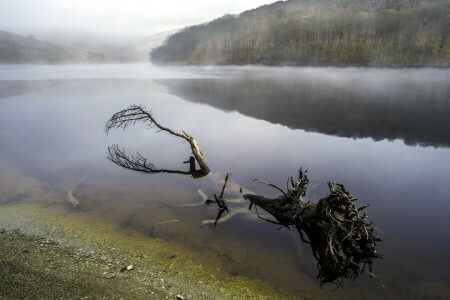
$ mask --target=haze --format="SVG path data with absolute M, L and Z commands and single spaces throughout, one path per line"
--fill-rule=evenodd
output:
M 120 35 L 126 37 L 133 37 L 144 36 L 205 22 L 229 13 L 233 14 L 274 2 L 273 0 L 250 0 L 242 1 L 238 0 L 216 1 L 201 0 L 185 1 L 178 0 L 166 1 L 144 0 L 120 0 L 116 1 L 106 0 L 89 1 L 85 0 L 42 0 L 38 1 L 30 0 L 0 0 L 0 29 L 25 35 L 32 34 L 60 33 L 83 34 L 110 36 Z

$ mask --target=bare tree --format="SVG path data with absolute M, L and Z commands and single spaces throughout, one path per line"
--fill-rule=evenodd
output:
M 187 141 L 191 147 L 192 155 L 189 160 L 183 163 L 189 163 L 189 171 L 162 169 L 156 168 L 154 164 L 150 162 L 139 153 L 133 154 L 128 153 L 117 145 L 108 146 L 109 157 L 107 158 L 117 165 L 123 168 L 144 173 L 156 174 L 157 173 L 167 173 L 189 175 L 195 178 L 199 178 L 205 176 L 210 173 L 210 168 L 206 162 L 194 137 L 189 135 L 185 132 L 179 133 L 161 125 L 155 120 L 152 114 L 143 107 L 139 105 L 131 105 L 131 106 L 114 114 L 105 125 L 105 132 L 108 133 L 112 129 L 126 129 L 130 126 L 133 126 L 139 122 L 146 124 L 150 127 L 156 127 L 158 132 L 163 131 Z M 196 162 L 198 163 L 200 169 L 196 169 Z

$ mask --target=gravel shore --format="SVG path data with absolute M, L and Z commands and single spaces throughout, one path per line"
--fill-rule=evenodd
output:
M 0 207 L 0 299 L 40 299 L 179 299 L 289 299 L 293 296 L 274 289 L 260 281 L 226 275 L 196 254 L 178 246 L 156 239 L 151 239 L 133 231 L 123 232 L 117 231 L 113 226 L 76 214 L 63 215 L 31 205 L 17 205 Z
M 163 299 L 174 298 L 173 293 L 168 290 L 156 288 L 149 279 L 148 274 L 137 273 L 133 270 L 126 270 L 126 263 L 117 259 L 108 259 L 94 253 L 84 253 L 42 237 L 25 235 L 16 230 L 1 230 L 0 231 L 0 299 Z

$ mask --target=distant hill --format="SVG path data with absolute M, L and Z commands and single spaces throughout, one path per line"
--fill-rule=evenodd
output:
M 177 32 L 179 30 L 172 30 L 168 31 L 159 33 L 145 37 L 136 42 L 129 46 L 119 50 L 111 54 L 111 58 L 117 61 L 122 61 L 149 62 L 149 54 L 152 49 L 161 46 L 165 41 L 167 37 Z
M 121 63 L 144 62 L 149 62 L 149 52 L 154 48 L 162 45 L 168 36 L 179 30 L 172 30 L 143 37 L 117 36 L 104 36 L 92 33 L 66 32 L 57 31 L 43 32 L 39 32 L 39 36 L 43 37 L 47 40 L 57 44 L 79 49 L 83 49 L 91 52 L 104 54 L 104 62 L 117 62 Z
M 165 44 L 152 51 L 151 58 L 155 63 L 187 64 L 242 64 L 340 66 L 419 66 L 450 67 L 450 1 L 446 0 L 290 0 L 277 2 L 244 12 L 239 15 L 228 15 L 205 24 L 189 27 L 169 37 Z
M 101 62 L 104 58 L 104 54 L 95 53 L 71 47 L 63 46 L 38 40 L 31 36 L 27 37 L 4 31 L 0 31 L 0 63 L 47 63 L 51 64 L 66 63 Z

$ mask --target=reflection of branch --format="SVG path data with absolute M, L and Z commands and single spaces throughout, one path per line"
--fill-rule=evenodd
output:
M 194 137 L 189 135 L 185 132 L 179 133 L 161 125 L 155 120 L 151 113 L 146 111 L 145 108 L 139 105 L 133 105 L 114 114 L 111 118 L 105 125 L 105 132 L 108 133 L 112 128 L 121 129 L 126 129 L 130 126 L 134 125 L 138 122 L 147 123 L 149 127 L 156 126 L 160 131 L 164 131 L 170 134 L 181 138 L 187 141 L 190 145 L 193 155 L 187 163 L 189 163 L 190 167 L 189 171 L 180 171 L 174 170 L 156 169 L 152 163 L 147 162 L 145 158 L 138 153 L 134 155 L 128 155 L 123 149 L 119 149 L 117 145 L 114 145 L 108 148 L 109 154 L 108 159 L 120 166 L 124 168 L 144 173 L 172 173 L 190 175 L 195 178 L 206 176 L 210 171 L 210 169 L 204 158 Z M 200 168 L 198 171 L 195 167 L 195 161 L 197 162 Z
M 215 193 L 214 196 L 214 200 L 208 199 L 205 202 L 206 205 L 211 205 L 209 204 L 216 203 L 218 206 L 218 214 L 214 222 L 214 225 L 217 225 L 218 222 L 221 218 L 223 213 L 226 212 L 230 213 L 229 209 L 223 197 L 224 192 L 231 173 L 227 173 L 224 182 L 220 195 L 218 197 Z
M 148 173 L 152 174 L 161 173 L 172 173 L 177 174 L 190 175 L 191 173 L 187 171 L 170 170 L 162 169 L 156 169 L 153 163 L 147 162 L 146 158 L 145 158 L 139 153 L 134 154 L 130 154 L 126 153 L 124 149 L 120 149 L 117 145 L 113 145 L 107 148 L 109 153 L 108 159 L 117 165 L 124 168 L 142 173 Z

